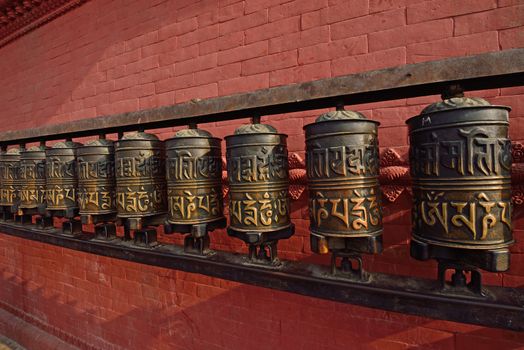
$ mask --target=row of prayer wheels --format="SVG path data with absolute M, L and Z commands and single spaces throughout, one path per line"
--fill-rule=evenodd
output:
M 189 234 L 185 241 L 187 250 L 205 253 L 209 243 L 208 232 L 227 225 L 223 214 L 221 140 L 193 126 L 162 142 L 154 135 L 143 132 L 128 133 L 115 142 L 102 138 L 81 145 L 70 140 L 56 143 L 49 149 L 44 144 L 26 149 L 10 149 L 0 155 L 0 206 L 12 209 L 21 217 L 39 214 L 43 219 L 55 216 L 71 219 L 80 216 L 83 223 L 93 223 L 108 236 L 115 232 L 110 223 L 116 222 L 135 232 L 140 242 L 154 242 L 153 226 L 164 225 L 167 233 L 176 232 Z M 506 271 L 509 267 L 509 247 L 513 242 L 511 228 L 511 144 L 508 138 L 508 107 L 494 106 L 479 98 L 468 98 L 456 92 L 429 106 L 419 115 L 408 120 L 410 143 L 410 162 L 413 190 L 411 255 L 419 260 L 438 259 L 440 278 L 449 267 L 456 270 L 455 282 L 465 284 L 462 271 Z M 378 122 L 368 120 L 361 114 L 340 108 L 320 116 L 315 123 L 305 126 L 311 241 L 311 249 L 319 254 L 332 253 L 334 270 L 340 257 L 340 271 L 362 274 L 360 253 L 376 254 L 382 251 L 381 193 L 379 183 Z M 290 217 L 290 203 L 286 136 L 254 117 L 253 123 L 239 127 L 232 136 L 226 136 L 229 191 L 229 235 L 242 239 L 249 245 L 249 256 L 252 261 L 276 261 L 276 241 L 290 237 L 295 232 Z

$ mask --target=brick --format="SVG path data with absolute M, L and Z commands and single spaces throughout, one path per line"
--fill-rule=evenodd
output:
M 159 55 L 159 62 L 160 66 L 167 66 L 172 64 L 178 62 L 189 60 L 198 57 L 199 52 L 199 48 L 198 44 L 185 47 L 166 53 Z
M 158 32 L 160 40 L 164 40 L 169 38 L 178 36 L 196 30 L 198 26 L 197 20 L 196 16 L 183 21 L 170 24 L 160 28 Z
M 184 47 L 208 40 L 213 39 L 218 37 L 218 33 L 219 24 L 209 26 L 202 28 L 196 30 L 182 35 L 177 37 L 178 47 Z
M 329 77 L 331 74 L 331 65 L 329 61 L 316 63 L 289 68 L 270 72 L 270 87 L 289 84 L 293 83 L 310 81 Z M 296 127 L 295 122 L 292 127 Z M 300 127 L 299 132 L 303 132 Z
M 242 1 L 243 2 L 238 2 L 230 5 L 219 8 L 218 17 L 219 22 L 223 22 L 228 21 L 241 16 L 244 14 L 244 2 Z
M 216 40 L 217 44 L 218 51 L 221 51 L 229 49 L 236 47 L 241 46 L 244 44 L 244 32 L 233 32 L 235 33 L 230 33 L 223 36 L 221 36 Z
M 413 44 L 407 46 L 407 63 L 412 63 L 430 60 L 434 60 L 457 56 L 464 56 L 499 50 L 498 34 L 495 30 L 491 32 L 487 32 L 450 38 L 429 42 Z
M 499 32 L 500 48 L 503 49 L 522 48 L 524 45 L 524 26 L 514 28 L 500 31 Z
M 156 93 L 161 93 L 186 88 L 192 86 L 194 83 L 194 74 L 190 74 L 182 75 L 169 78 L 161 80 L 155 83 L 155 89 Z
M 327 16 L 328 23 L 333 23 L 349 19 L 358 17 L 363 16 L 369 13 L 369 9 L 368 0 L 347 0 L 335 5 L 336 6 L 329 6 Z
M 428 0 L 369 0 L 369 12 L 372 13 L 404 8 L 408 6 L 422 2 L 426 1 Z
M 306 13 L 305 13 L 301 15 L 301 24 L 300 26 L 301 30 L 309 29 L 315 27 L 319 27 L 328 23 L 327 14 L 327 9 L 323 9 L 315 11 Z
M 370 52 L 382 50 L 390 48 L 404 46 L 411 43 L 426 42 L 451 37 L 453 32 L 453 19 L 443 19 L 434 21 L 404 26 L 369 34 L 369 48 Z
M 511 341 L 503 339 L 496 339 L 488 337 L 483 336 L 479 334 L 469 334 L 457 334 L 456 336 L 455 345 L 457 349 L 469 349 L 473 348 L 477 350 L 500 349 L 514 349 L 522 347 L 524 345 L 522 341 L 518 342 Z
M 336 58 L 357 55 L 367 53 L 367 36 L 361 36 L 359 37 L 354 37 L 321 44 L 299 49 L 298 54 L 298 64 L 307 64 L 335 59 Z
M 218 94 L 218 86 L 216 82 L 211 84 L 205 85 L 183 89 L 176 90 L 175 95 L 175 99 L 176 103 L 181 103 L 189 100 L 196 99 L 204 99 L 217 96 Z
M 245 30 L 250 28 L 257 27 L 268 22 L 268 14 L 267 10 L 262 10 L 256 12 L 233 19 L 229 21 L 225 22 L 219 24 L 219 30 L 220 36 L 230 33 Z
M 243 92 L 252 91 L 269 87 L 269 73 L 265 73 L 261 74 L 253 75 L 246 77 L 241 77 L 220 81 L 218 83 L 218 91 L 220 96 L 229 95 L 236 93 Z
M 197 57 L 197 58 L 177 63 L 175 67 L 175 76 L 187 74 L 192 72 L 204 70 L 218 66 L 217 65 L 217 53 L 213 53 L 206 55 Z
M 271 7 L 269 10 L 269 21 L 272 22 L 280 20 L 287 18 L 321 9 L 326 8 L 328 4 L 327 0 L 296 0 L 280 5 Z
M 407 7 L 407 23 L 417 23 L 437 19 L 451 17 L 466 14 L 470 14 L 474 12 L 481 12 L 487 10 L 497 8 L 497 0 L 465 0 L 461 1 L 445 0 L 433 0 L 420 3 Z
M 330 32 L 329 31 L 329 27 L 327 26 L 313 28 L 311 29 L 285 35 L 275 38 L 269 40 L 269 54 L 285 51 L 287 51 L 298 48 L 305 47 L 329 41 Z
M 139 78 L 138 74 L 134 74 L 132 75 L 126 76 L 115 80 L 115 90 L 119 90 L 127 88 L 135 85 L 138 84 L 138 78 Z
M 245 13 L 248 14 L 262 9 L 266 9 L 277 5 L 291 1 L 292 0 L 245 0 Z
M 498 0 L 498 7 L 514 6 L 515 5 L 524 4 L 524 0 Z
M 229 79 L 234 78 L 240 76 L 241 72 L 241 63 L 234 63 L 232 64 L 224 65 L 212 69 L 201 71 L 196 72 L 194 76 L 194 81 L 196 85 L 202 85 Z
M 252 59 L 248 60 L 242 62 L 242 75 L 253 75 L 258 73 L 267 72 L 274 70 L 285 68 L 293 66 L 297 64 L 297 57 L 298 55 L 296 50 L 292 50 L 294 51 L 289 51 L 266 56 Z
M 361 55 L 340 58 L 332 61 L 333 76 L 335 76 L 360 72 L 389 67 L 401 65 L 406 63 L 406 48 L 396 48 L 393 49 L 382 51 Z
M 130 40 L 126 41 L 125 46 L 125 51 L 131 51 L 157 42 L 159 40 L 158 31 L 153 31 L 139 36 Z
M 524 5 L 518 5 L 520 6 L 515 6 L 500 8 L 493 10 L 472 14 L 462 16 L 455 18 L 455 26 L 454 35 L 456 36 L 493 30 L 505 29 L 524 25 Z
M 197 16 L 197 21 L 198 25 L 200 28 L 208 26 L 213 24 L 217 24 L 219 22 L 218 17 L 218 8 L 217 10 L 216 8 L 211 11 L 205 12 Z
M 254 28 L 251 28 L 245 31 L 245 43 L 247 44 L 268 39 L 280 36 L 289 33 L 295 32 L 300 30 L 300 16 L 296 16 L 290 18 L 279 21 L 274 22 L 265 24 Z
M 263 41 L 250 44 L 219 52 L 218 55 L 218 65 L 224 65 L 236 62 L 244 61 L 249 59 L 267 55 L 268 53 L 268 41 Z
M 352 37 L 398 27 L 406 25 L 404 9 L 399 10 L 395 10 L 373 14 L 336 23 L 331 26 L 331 39 L 335 40 L 348 37 Z

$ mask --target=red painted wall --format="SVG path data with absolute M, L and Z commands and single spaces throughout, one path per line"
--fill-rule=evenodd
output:
M 0 49 L 0 130 L 20 129 L 188 101 L 398 65 L 524 46 L 524 2 L 517 0 L 295 0 L 113 1 L 93 0 Z M 0 234 L 0 307 L 73 344 L 98 348 L 155 349 L 262 349 L 275 348 L 298 349 L 383 348 L 399 349 L 415 347 L 451 349 L 515 349 L 524 346 L 524 334 L 415 317 L 335 303 L 233 283 L 208 277 L 130 263 L 27 241 Z M 409 259 L 410 197 L 406 192 L 395 202 L 385 204 L 385 251 L 381 256 L 365 258 L 369 270 L 420 276 L 435 276 L 435 263 Z M 380 144 L 405 155 L 407 148 L 405 120 L 439 97 L 433 96 L 356 106 L 352 107 L 381 122 Z M 298 230 L 293 238 L 279 245 L 282 258 L 327 262 L 324 258 L 310 256 L 305 198 L 293 203 L 293 218 Z M 477 92 L 493 103 L 513 106 L 510 134 L 514 141 L 524 141 L 524 87 Z M 524 219 L 517 217 L 511 270 L 505 274 L 485 274 L 488 284 L 524 287 Z M 304 141 L 302 126 L 312 121 L 319 111 L 271 117 L 268 122 L 289 135 L 289 150 L 303 155 Z M 216 231 L 212 238 L 214 249 L 245 251 L 245 246 Z M 210 122 L 202 126 L 220 138 L 231 133 L 240 122 Z M 173 136 L 174 129 L 158 130 L 162 138 Z M 20 343 L 34 344 L 37 340 L 19 336 Z M 0 333 L 9 329 L 0 323 Z

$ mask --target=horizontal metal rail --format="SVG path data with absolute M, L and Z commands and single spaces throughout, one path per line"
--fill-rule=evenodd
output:
M 138 248 L 130 243 L 121 241 L 105 242 L 92 239 L 92 234 L 79 237 L 64 236 L 55 229 L 42 230 L 30 225 L 22 225 L 11 223 L 0 223 L 0 231 L 6 234 L 89 253 L 150 265 L 196 273 L 252 285 L 351 304 L 427 317 L 520 331 L 524 331 L 524 291 L 515 288 L 483 287 L 486 297 L 474 297 L 442 292 L 437 282 L 433 280 L 375 273 L 370 273 L 368 282 L 356 282 L 349 279 L 331 276 L 329 267 L 299 262 L 284 261 L 278 268 L 251 264 L 246 256 L 225 252 L 217 252 L 207 257 L 185 254 L 182 247 L 171 245 L 160 245 L 154 248 Z
M 4 145 L 94 135 L 102 133 L 112 133 L 142 129 L 152 129 L 179 125 L 267 115 L 332 107 L 341 104 L 350 105 L 412 97 L 440 94 L 446 86 L 459 82 L 466 91 L 507 87 L 522 85 L 524 81 L 524 49 L 515 49 L 491 53 L 419 63 L 296 84 L 259 90 L 252 92 L 192 101 L 175 105 L 87 119 L 66 123 L 45 126 L 22 130 L 0 132 L 0 144 Z M 1 118 L 9 118 L 4 114 Z

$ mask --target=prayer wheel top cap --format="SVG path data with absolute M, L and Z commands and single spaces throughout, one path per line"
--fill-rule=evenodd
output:
M 85 142 L 85 146 L 111 146 L 113 145 L 113 141 L 112 140 L 102 139 L 94 139 L 96 140 L 91 140 L 86 143 Z
M 235 130 L 234 135 L 255 134 L 262 134 L 260 133 L 269 134 L 278 134 L 278 132 L 273 126 L 266 124 L 255 123 L 253 124 L 248 124 L 242 125 Z
M 159 141 L 159 138 L 154 135 L 140 131 L 138 132 L 133 132 L 125 135 L 120 139 L 123 140 L 146 140 Z
M 421 115 L 431 114 L 432 113 L 452 110 L 472 108 L 485 107 L 495 107 L 504 108 L 510 111 L 510 107 L 504 106 L 496 106 L 492 105 L 484 99 L 479 97 L 474 97 L 459 96 L 447 98 L 429 105 L 421 111 Z
M 53 145 L 52 148 L 56 149 L 75 148 L 76 148 L 83 145 L 81 144 L 76 142 L 70 141 L 60 141 L 62 142 L 58 142 Z
M 202 137 L 211 138 L 212 136 L 210 132 L 201 129 L 195 128 L 196 129 L 189 128 L 191 129 L 187 129 L 179 130 L 179 131 L 175 133 L 174 138 L 195 137 Z
M 16 155 L 20 154 L 20 149 L 18 148 L 12 148 L 8 150 L 7 150 L 6 154 L 12 155 Z
M 316 122 L 336 121 L 339 120 L 363 120 L 361 119 L 367 120 L 367 118 L 361 113 L 353 111 L 345 110 L 338 110 L 334 111 L 330 111 L 319 116 L 315 121 Z
M 41 146 L 33 146 L 27 149 L 25 152 L 33 152 L 44 151 L 48 148 L 45 146 L 39 145 Z

